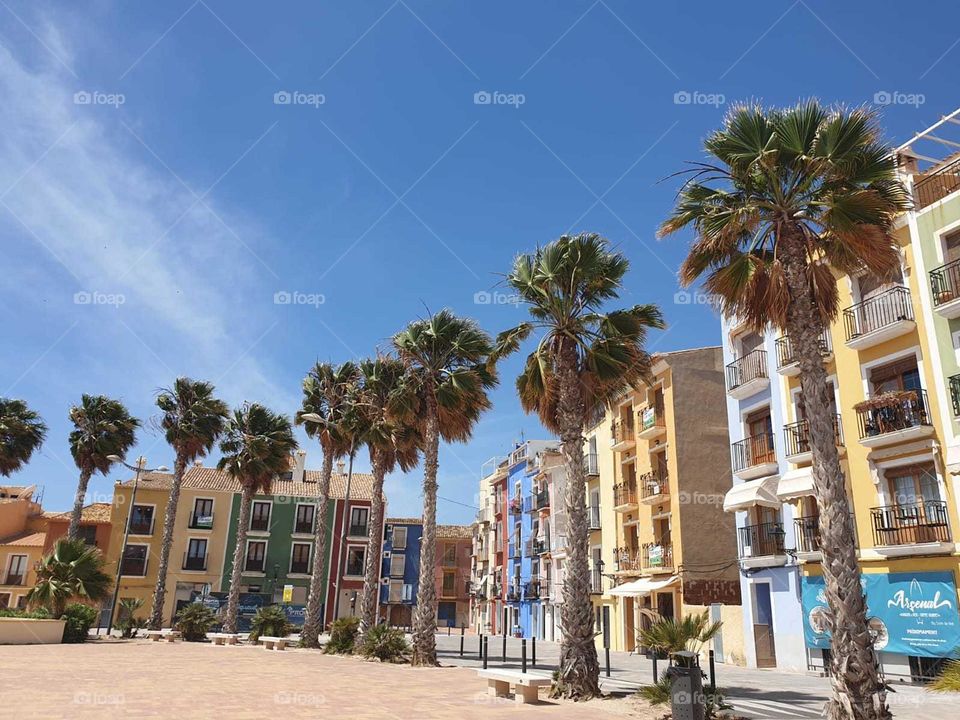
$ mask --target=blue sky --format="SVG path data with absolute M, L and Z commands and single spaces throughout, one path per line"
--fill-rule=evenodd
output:
M 301 378 L 317 359 L 337 361 L 370 354 L 412 319 L 445 306 L 477 318 L 491 333 L 515 324 L 525 313 L 495 293 L 512 257 L 571 230 L 601 232 L 631 258 L 622 304 L 660 302 L 671 327 L 651 338 L 652 350 L 666 350 L 719 343 L 719 320 L 707 306 L 677 301 L 676 271 L 690 236 L 657 242 L 654 229 L 669 210 L 677 182 L 663 179 L 700 155 L 700 143 L 733 101 L 754 98 L 780 105 L 814 94 L 829 102 L 877 105 L 889 140 L 902 142 L 960 104 L 956 89 L 960 10 L 953 2 L 929 2 L 908 16 L 900 2 L 743 2 L 721 8 L 714 2 L 644 3 L 615 0 L 516 3 L 425 0 L 260 3 L 222 0 L 76 3 L 3 0 L 0 4 L 0 292 L 0 395 L 25 398 L 51 426 L 43 451 L 13 481 L 44 485 L 47 508 L 67 509 L 77 478 L 67 447 L 68 408 L 84 392 L 119 397 L 146 423 L 137 448 L 153 464 L 173 464 L 169 448 L 150 426 L 155 392 L 181 374 L 212 380 L 231 405 L 250 399 L 292 414 L 299 404 Z M 481 464 L 520 437 L 544 437 L 536 419 L 523 415 L 512 388 L 521 359 L 505 362 L 493 409 L 477 427 L 473 442 L 441 449 L 441 521 L 469 521 Z M 416 472 L 388 480 L 390 514 L 418 515 L 420 475 Z M 107 499 L 119 472 L 91 482 L 92 500 Z M 303 436 L 310 467 L 319 467 L 319 450 Z

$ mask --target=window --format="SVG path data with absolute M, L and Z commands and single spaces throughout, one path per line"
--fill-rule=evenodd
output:
M 391 581 L 389 585 L 388 602 L 396 603 L 401 601 L 402 595 L 403 583 L 400 581 Z
M 130 576 L 142 577 L 146 575 L 148 546 L 144 545 L 127 545 L 124 550 L 121 565 L 121 575 Z
M 911 390 L 917 390 L 921 388 L 919 372 L 915 356 L 906 359 L 874 368 L 870 372 L 870 381 L 875 395 L 890 391 Z
M 925 464 L 887 470 L 885 474 L 888 480 L 893 503 L 897 505 L 913 505 L 940 501 L 939 488 L 935 469 L 932 464 Z
M 456 593 L 455 587 L 456 577 L 456 573 L 451 571 L 446 571 L 443 573 L 442 584 L 442 590 L 441 594 L 446 597 L 454 596 Z
M 402 526 L 394 526 L 392 533 L 392 545 L 394 549 L 405 549 L 407 540 L 407 528 Z
M 196 498 L 194 508 L 190 521 L 190 528 L 199 529 L 208 529 L 212 527 L 213 521 L 213 500 L 208 498 Z
M 22 610 L 26 609 L 27 605 L 27 595 L 20 595 L 17 600 L 16 605 L 17 609 Z
M 78 529 L 78 538 L 82 540 L 87 546 L 96 546 L 96 535 L 97 525 L 81 525 Z
M 401 597 L 402 601 L 413 601 L 413 588 L 412 584 L 404 584 L 402 587 L 402 593 Z
M 292 549 L 292 553 L 290 569 L 290 573 L 295 574 L 310 574 L 310 567 L 311 543 L 294 543 Z
M 265 532 L 269 531 L 270 523 L 269 525 L 271 510 L 271 503 L 267 502 L 254 502 L 253 505 L 249 530 Z
M 11 555 L 10 558 L 5 585 L 23 585 L 25 581 L 27 569 L 27 555 Z
M 188 543 L 187 551 L 185 555 L 183 569 L 188 570 L 206 570 L 207 543 L 207 539 L 203 538 L 191 538 Z
M 359 577 L 363 576 L 364 571 L 365 547 L 356 546 L 348 549 L 346 561 L 345 575 Z
M 751 332 L 743 334 L 739 339 L 740 351 L 740 358 L 758 349 L 761 349 L 763 345 L 763 337 L 756 333 Z
M 134 505 L 131 512 L 130 519 L 129 533 L 133 535 L 147 536 L 152 535 L 153 530 L 154 510 L 154 506 L 142 505 Z
M 350 536 L 362 537 L 368 535 L 368 523 L 369 509 L 365 507 L 353 507 L 351 510 L 349 533 Z
M 5 609 L 10 607 L 11 594 L 10 593 L 0 593 L 0 609 Z
M 298 505 L 296 511 L 295 532 L 300 533 L 309 534 L 313 532 L 313 528 L 316 508 L 311 504 L 305 505 Z
M 403 577 L 405 569 L 405 554 L 393 554 L 390 559 L 390 577 Z
M 960 231 L 952 231 L 941 238 L 943 243 L 944 253 L 944 263 L 950 263 L 960 259 Z
M 858 284 L 861 302 L 876 296 L 889 289 L 893 286 L 902 284 L 903 279 L 901 270 L 898 264 L 894 275 L 887 279 L 881 279 L 869 272 L 858 276 Z
M 443 549 L 442 562 L 444 566 L 455 566 L 457 561 L 456 553 L 457 547 L 455 543 L 445 543 Z M 519 530 L 519 526 L 518 526 L 516 535 L 518 543 L 520 537 Z
M 248 572 L 264 572 L 266 542 L 262 541 L 249 541 L 247 547 L 247 552 L 244 570 Z

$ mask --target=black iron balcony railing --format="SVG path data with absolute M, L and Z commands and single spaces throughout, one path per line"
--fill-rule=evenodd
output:
M 536 512 L 550 507 L 549 492 L 545 489 L 538 492 L 532 493 L 529 500 L 529 512 Z
M 645 569 L 673 568 L 672 544 L 666 543 L 656 543 L 647 543 L 642 546 L 642 567 Z
M 600 511 L 600 507 L 596 505 L 592 505 L 588 507 L 588 521 L 590 530 L 597 530 L 601 528 Z
M 509 513 L 515 515 L 522 514 L 523 510 L 523 505 L 522 498 L 518 497 L 512 497 L 509 502 Z
M 651 406 L 638 411 L 639 418 L 640 430 L 642 432 L 656 428 L 665 428 L 665 415 L 662 397 Z
M 602 574 L 599 568 L 594 568 L 591 573 L 591 593 L 596 594 L 601 594 L 603 591 L 603 579 Z
M 785 554 L 784 545 L 784 530 L 781 522 L 768 522 L 738 528 L 738 537 L 740 558 L 744 558 L 781 555 Z
M 635 482 L 629 482 L 627 483 L 621 483 L 614 486 L 614 501 L 616 506 L 630 505 L 637 503 L 637 487 Z
M 635 548 L 626 547 L 614 549 L 618 570 L 630 572 L 640 570 L 642 565 L 642 551 Z
M 871 509 L 871 518 L 875 545 L 880 546 L 910 545 L 920 543 L 949 542 L 951 537 L 948 522 L 948 512 L 947 503 L 943 501 L 923 501 L 914 503 L 877 507 Z
M 507 589 L 506 597 L 507 601 L 512 602 L 516 602 L 520 601 L 521 597 L 521 592 L 520 587 L 512 586 Z
M 313 534 L 314 524 L 312 520 L 310 520 L 297 520 L 295 523 L 294 532 L 298 534 Z
M 207 570 L 207 557 L 205 553 L 203 556 L 191 556 L 186 553 L 184 555 L 182 569 L 186 570 L 199 571 Z
M 726 370 L 727 390 L 731 391 L 755 379 L 768 377 L 767 366 L 767 355 L 764 349 L 755 349 L 727 365 Z
M 822 551 L 822 549 L 818 515 L 798 517 L 794 520 L 794 524 L 796 539 L 796 550 L 799 552 L 805 552 L 809 553 Z M 851 512 L 850 517 L 853 517 Z
M 640 476 L 638 482 L 642 499 L 668 494 L 669 492 L 669 486 L 668 475 L 666 471 L 651 471 Z
M 914 427 L 932 425 L 932 420 L 929 411 L 926 391 L 921 389 L 915 390 L 899 391 L 882 394 L 857 405 L 858 426 L 860 439 L 903 430 Z
M 950 393 L 954 417 L 960 416 L 960 374 L 951 376 L 948 379 Z
M 525 597 L 529 599 L 536 599 L 541 597 L 541 584 L 539 580 L 537 580 L 526 583 L 524 590 Z
M 620 443 L 630 441 L 634 439 L 634 425 L 632 415 L 627 415 L 628 420 L 615 420 L 611 428 L 613 443 Z
M 310 566 L 309 561 L 292 561 L 290 567 L 290 574 L 310 574 Z
M 786 455 L 791 456 L 811 451 L 810 442 L 809 422 L 805 419 L 797 422 L 785 425 L 783 429 Z M 836 414 L 834 418 L 834 433 L 836 445 L 840 447 L 844 446 L 840 415 Z
M 920 210 L 938 201 L 960 189 L 960 158 L 932 173 L 924 176 L 914 183 L 914 197 L 915 209 Z
M 849 341 L 878 330 L 903 320 L 914 320 L 914 312 L 908 287 L 900 285 L 889 289 L 869 299 L 843 310 L 845 337 Z
M 349 536 L 354 537 L 366 537 L 368 534 L 368 526 L 365 522 L 364 524 L 351 524 L 349 527 Z
M 786 335 L 779 338 L 775 341 L 775 345 L 778 369 L 788 366 L 798 361 L 794 347 L 789 336 Z M 828 355 L 831 351 L 829 333 L 825 330 L 820 339 L 820 349 L 821 355 Z
M 266 532 L 269 531 L 269 516 L 255 516 L 251 518 L 250 525 L 250 531 Z
M 247 557 L 244 566 L 244 571 L 249 572 L 263 572 L 265 562 L 263 558 L 255 558 Z
M 934 308 L 960 298 L 960 260 L 955 260 L 929 271 Z
M 584 455 L 583 461 L 585 474 L 589 476 L 595 476 L 599 475 L 598 457 L 598 453 L 588 453 Z
M 191 514 L 188 526 L 191 529 L 212 529 L 214 520 L 214 516 L 213 513 L 201 513 L 193 512 Z
M 536 555 L 541 555 L 547 553 L 550 549 L 549 538 L 542 538 L 540 539 L 535 539 L 532 544 L 532 553 Z
M 734 473 L 758 465 L 777 462 L 773 433 L 769 432 L 749 437 L 732 444 L 732 460 Z

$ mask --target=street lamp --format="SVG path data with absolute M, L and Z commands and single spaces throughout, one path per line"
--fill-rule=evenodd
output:
M 111 635 L 120 586 L 122 567 L 132 516 L 132 510 L 135 504 L 139 481 L 142 473 L 147 472 L 165 472 L 169 470 L 165 465 L 152 469 L 145 468 L 146 460 L 143 456 L 138 458 L 135 465 L 131 465 L 118 455 L 108 455 L 107 459 L 114 463 L 122 465 L 128 469 L 135 471 L 135 477 L 130 505 L 128 510 L 120 553 L 118 559 L 114 591 L 111 603 L 107 631 L 107 637 Z

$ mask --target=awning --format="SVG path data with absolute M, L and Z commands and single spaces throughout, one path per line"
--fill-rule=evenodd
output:
M 789 500 L 810 495 L 814 495 L 814 483 L 812 475 L 812 468 L 807 467 L 805 468 L 800 468 L 789 471 L 781 476 L 777 489 L 777 495 L 780 500 Z
M 763 506 L 777 508 L 781 507 L 781 501 L 777 496 L 777 487 L 780 479 L 780 475 L 773 475 L 761 479 L 749 481 L 736 485 L 727 492 L 724 499 L 724 510 L 729 513 L 748 509 L 754 506 Z
M 608 592 L 610 595 L 626 597 L 642 597 L 650 594 L 653 592 L 675 584 L 679 581 L 679 576 L 675 575 L 663 580 L 655 580 L 648 578 L 644 578 L 617 586 Z

